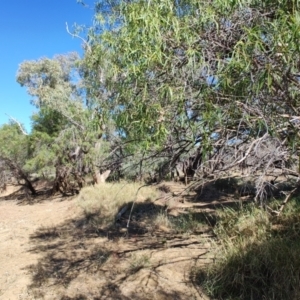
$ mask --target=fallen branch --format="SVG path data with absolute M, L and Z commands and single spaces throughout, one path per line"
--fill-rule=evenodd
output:
M 282 203 L 278 211 L 274 213 L 278 216 L 280 215 L 288 202 L 291 198 L 296 192 L 299 188 L 299 186 L 295 188 L 291 191 L 291 192 L 287 194 L 285 199 Z

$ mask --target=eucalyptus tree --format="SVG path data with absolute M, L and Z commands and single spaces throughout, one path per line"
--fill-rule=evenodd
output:
M 38 113 L 32 116 L 33 122 L 32 143 L 35 154 L 30 162 L 34 166 L 38 168 L 55 168 L 55 190 L 59 190 L 64 194 L 82 187 L 84 179 L 84 173 L 94 173 L 95 181 L 99 180 L 101 174 L 98 167 L 101 161 L 101 154 L 104 148 L 105 141 L 101 141 L 105 128 L 101 113 L 96 108 L 89 106 L 86 89 L 82 82 L 80 71 L 80 61 L 79 56 L 75 53 L 71 53 L 67 55 L 57 55 L 52 59 L 44 58 L 33 61 L 26 61 L 21 64 L 17 76 L 17 80 L 21 85 L 26 87 L 29 94 L 33 97 L 31 102 L 38 109 Z M 76 188 L 72 182 L 76 182 L 77 186 Z M 103 147 L 99 147 L 101 143 Z
M 192 151 L 198 143 L 202 150 L 204 162 L 198 175 L 200 184 L 204 184 L 208 179 L 226 176 L 229 170 L 246 163 L 246 158 L 251 157 L 255 162 L 248 175 L 256 174 L 257 197 L 262 197 L 264 189 L 264 175 L 276 173 L 275 169 L 280 169 L 281 174 L 299 176 L 298 170 L 288 170 L 288 166 L 295 161 L 298 150 L 300 57 L 299 52 L 300 1 L 230 1 L 163 0 L 159 1 L 139 0 L 135 1 L 99 1 L 95 16 L 95 26 L 90 30 L 84 60 L 86 70 L 85 81 L 89 88 L 89 93 L 95 95 L 104 91 L 110 95 L 103 108 L 110 113 L 116 124 L 116 132 L 125 140 L 135 142 L 139 147 L 165 154 L 171 164 L 187 152 Z M 267 149 L 262 156 L 257 155 L 261 148 Z M 95 97 L 91 100 L 97 105 L 99 98 Z M 228 155 L 235 158 L 228 160 Z

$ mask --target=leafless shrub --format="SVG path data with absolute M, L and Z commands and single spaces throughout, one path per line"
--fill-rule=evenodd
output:
M 276 188 L 275 184 L 276 179 L 286 180 L 287 176 L 298 176 L 295 166 L 292 162 L 292 158 L 288 154 L 288 149 L 286 144 L 275 137 L 271 137 L 267 132 L 258 138 L 247 138 L 245 141 L 241 140 L 237 143 L 237 139 L 226 140 L 220 145 L 220 139 L 216 144 L 218 145 L 207 160 L 203 162 L 201 166 L 197 169 L 195 186 L 199 188 L 209 182 L 215 181 L 219 179 L 234 177 L 248 178 L 252 179 L 255 186 L 255 201 L 262 204 L 264 199 Z

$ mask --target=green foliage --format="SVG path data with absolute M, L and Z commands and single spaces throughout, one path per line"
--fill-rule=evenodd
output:
M 82 122 L 86 116 L 84 108 L 83 97 L 82 99 L 79 83 L 79 77 L 77 65 L 79 58 L 76 53 L 71 53 L 67 55 L 57 55 L 52 59 L 44 58 L 34 61 L 26 61 L 21 64 L 17 76 L 17 82 L 26 87 L 29 94 L 33 97 L 32 102 L 36 107 L 41 108 L 45 107 L 45 111 L 39 112 L 42 114 L 48 113 L 52 114 L 56 111 L 74 125 L 82 127 Z
M 6 124 L 0 127 L 0 161 L 2 166 L 2 170 L 5 169 L 16 179 L 25 181 L 25 185 L 30 191 L 33 195 L 37 193 L 29 180 L 25 165 L 27 160 L 30 158 L 30 150 L 29 137 L 25 133 L 23 129 L 21 124 L 11 123 L 10 124 Z M 5 181 L 4 182 L 8 179 L 6 175 L 4 178 L 0 178 Z
M 259 104 L 252 103 L 265 113 L 272 112 L 265 121 L 264 126 L 270 128 L 278 124 L 272 121 L 285 111 L 291 113 L 283 100 L 278 98 L 278 92 L 283 89 L 284 80 L 288 80 L 290 84 L 287 91 L 290 100 L 297 101 L 297 82 L 292 78 L 298 69 L 299 52 L 298 41 L 298 14 L 296 10 L 299 1 L 294 1 L 292 6 L 287 2 L 277 3 L 270 1 L 270 6 L 257 1 L 218 1 L 210 2 L 165 0 L 163 1 L 151 1 L 117 2 L 111 11 L 110 18 L 115 19 L 116 13 L 122 17 L 120 23 L 115 25 L 115 30 L 102 30 L 98 37 L 96 31 L 91 33 L 93 40 L 92 50 L 86 52 L 85 63 L 95 74 L 97 69 L 105 73 L 103 81 L 112 91 L 119 93 L 112 100 L 116 109 L 114 116 L 119 127 L 126 131 L 126 135 L 153 143 L 157 143 L 182 124 L 196 128 L 192 131 L 197 134 L 199 130 L 206 135 L 207 144 L 211 133 L 223 125 L 232 126 L 246 113 L 238 103 L 250 103 L 249 94 L 253 96 Z M 260 120 L 255 116 L 249 116 L 248 126 L 255 128 Z M 190 108 L 189 113 L 201 116 L 201 121 L 187 117 L 187 104 Z M 96 20 L 107 19 L 107 11 L 96 14 Z M 288 70 L 290 79 L 283 78 Z M 206 82 L 214 80 L 216 84 L 211 85 Z M 273 13 L 267 14 L 272 6 Z
M 32 130 L 28 138 L 29 142 L 29 148 L 30 158 L 26 160 L 25 168 L 27 171 L 36 173 L 45 176 L 53 176 L 55 172 L 54 166 L 57 161 L 57 141 L 61 132 L 65 129 L 68 123 L 66 118 L 56 111 L 43 106 L 39 110 L 39 111 L 31 116 L 32 122 Z
M 20 165 L 23 165 L 28 157 L 29 151 L 28 136 L 24 135 L 21 131 L 18 125 L 14 123 L 5 124 L 0 127 L 0 159 L 7 159 Z
M 63 130 L 66 125 L 67 125 L 67 121 L 59 112 L 42 107 L 37 113 L 35 113 L 31 116 L 32 124 L 32 131 L 35 132 L 45 133 L 50 136 L 55 137 L 59 134 L 61 130 Z
M 103 137 L 104 131 L 108 132 L 108 126 L 104 125 L 105 114 L 101 109 L 94 106 L 89 101 L 89 97 L 88 88 L 84 85 L 81 75 L 83 71 L 79 57 L 76 53 L 72 53 L 65 55 L 57 55 L 52 59 L 44 58 L 34 61 L 26 61 L 21 64 L 17 76 L 17 80 L 21 85 L 26 87 L 29 94 L 33 96 L 32 103 L 40 110 L 32 116 L 33 126 L 32 133 L 30 137 L 30 149 L 33 157 L 28 161 L 26 167 L 32 171 L 44 174 L 48 173 L 54 176 L 56 168 L 56 178 L 62 185 L 64 181 L 70 181 L 75 180 L 81 183 L 84 172 L 90 173 L 94 171 L 95 165 L 99 165 L 103 155 L 104 151 L 106 151 L 105 142 L 100 143 L 100 139 Z M 112 122 L 106 121 L 109 125 Z
M 119 1 L 99 1 L 95 6 L 94 25 L 88 30 L 83 59 L 74 53 L 22 63 L 17 76 L 18 82 L 28 90 L 33 102 L 40 110 L 33 118 L 35 129 L 56 137 L 53 152 L 66 164 L 66 152 L 79 146 L 87 154 L 84 159 L 94 165 L 117 166 L 139 165 L 147 159 L 173 163 L 194 150 L 196 144 L 200 145 L 204 160 L 209 158 L 215 149 L 219 149 L 232 139 L 256 139 L 266 134 L 277 138 L 288 154 L 285 160 L 294 162 L 294 150 L 299 146 L 298 123 L 292 118 L 299 114 L 299 82 L 298 78 L 300 62 L 298 1 L 199 1 L 193 0 L 175 1 L 171 0 L 155 1 Z M 107 142 L 106 155 L 97 156 L 99 137 Z M 147 163 L 152 167 L 157 163 Z M 59 150 L 65 154 L 58 155 Z
M 25 168 L 27 171 L 35 173 L 48 177 L 54 174 L 54 165 L 57 160 L 57 157 L 54 151 L 54 147 L 53 143 L 55 139 L 44 132 L 40 132 L 35 130 L 30 134 L 29 140 L 30 150 L 30 158 L 26 162 Z

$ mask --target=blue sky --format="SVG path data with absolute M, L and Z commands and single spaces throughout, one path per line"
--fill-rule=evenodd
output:
M 26 88 L 20 86 L 16 81 L 16 74 L 20 63 L 26 60 L 35 60 L 45 56 L 51 58 L 56 54 L 62 54 L 74 51 L 81 53 L 81 46 L 82 42 L 78 39 L 72 37 L 66 32 L 65 23 L 67 22 L 71 30 L 74 23 L 87 25 L 88 26 L 92 24 L 93 10 L 92 8 L 94 1 L 88 0 L 85 1 L 90 7 L 85 7 L 74 0 L 2 0 L 0 3 L 0 108 L 0 126 L 10 120 L 7 114 L 13 117 L 22 123 L 29 132 L 30 128 L 30 116 L 35 109 L 30 103 L 30 97 L 26 92 Z

